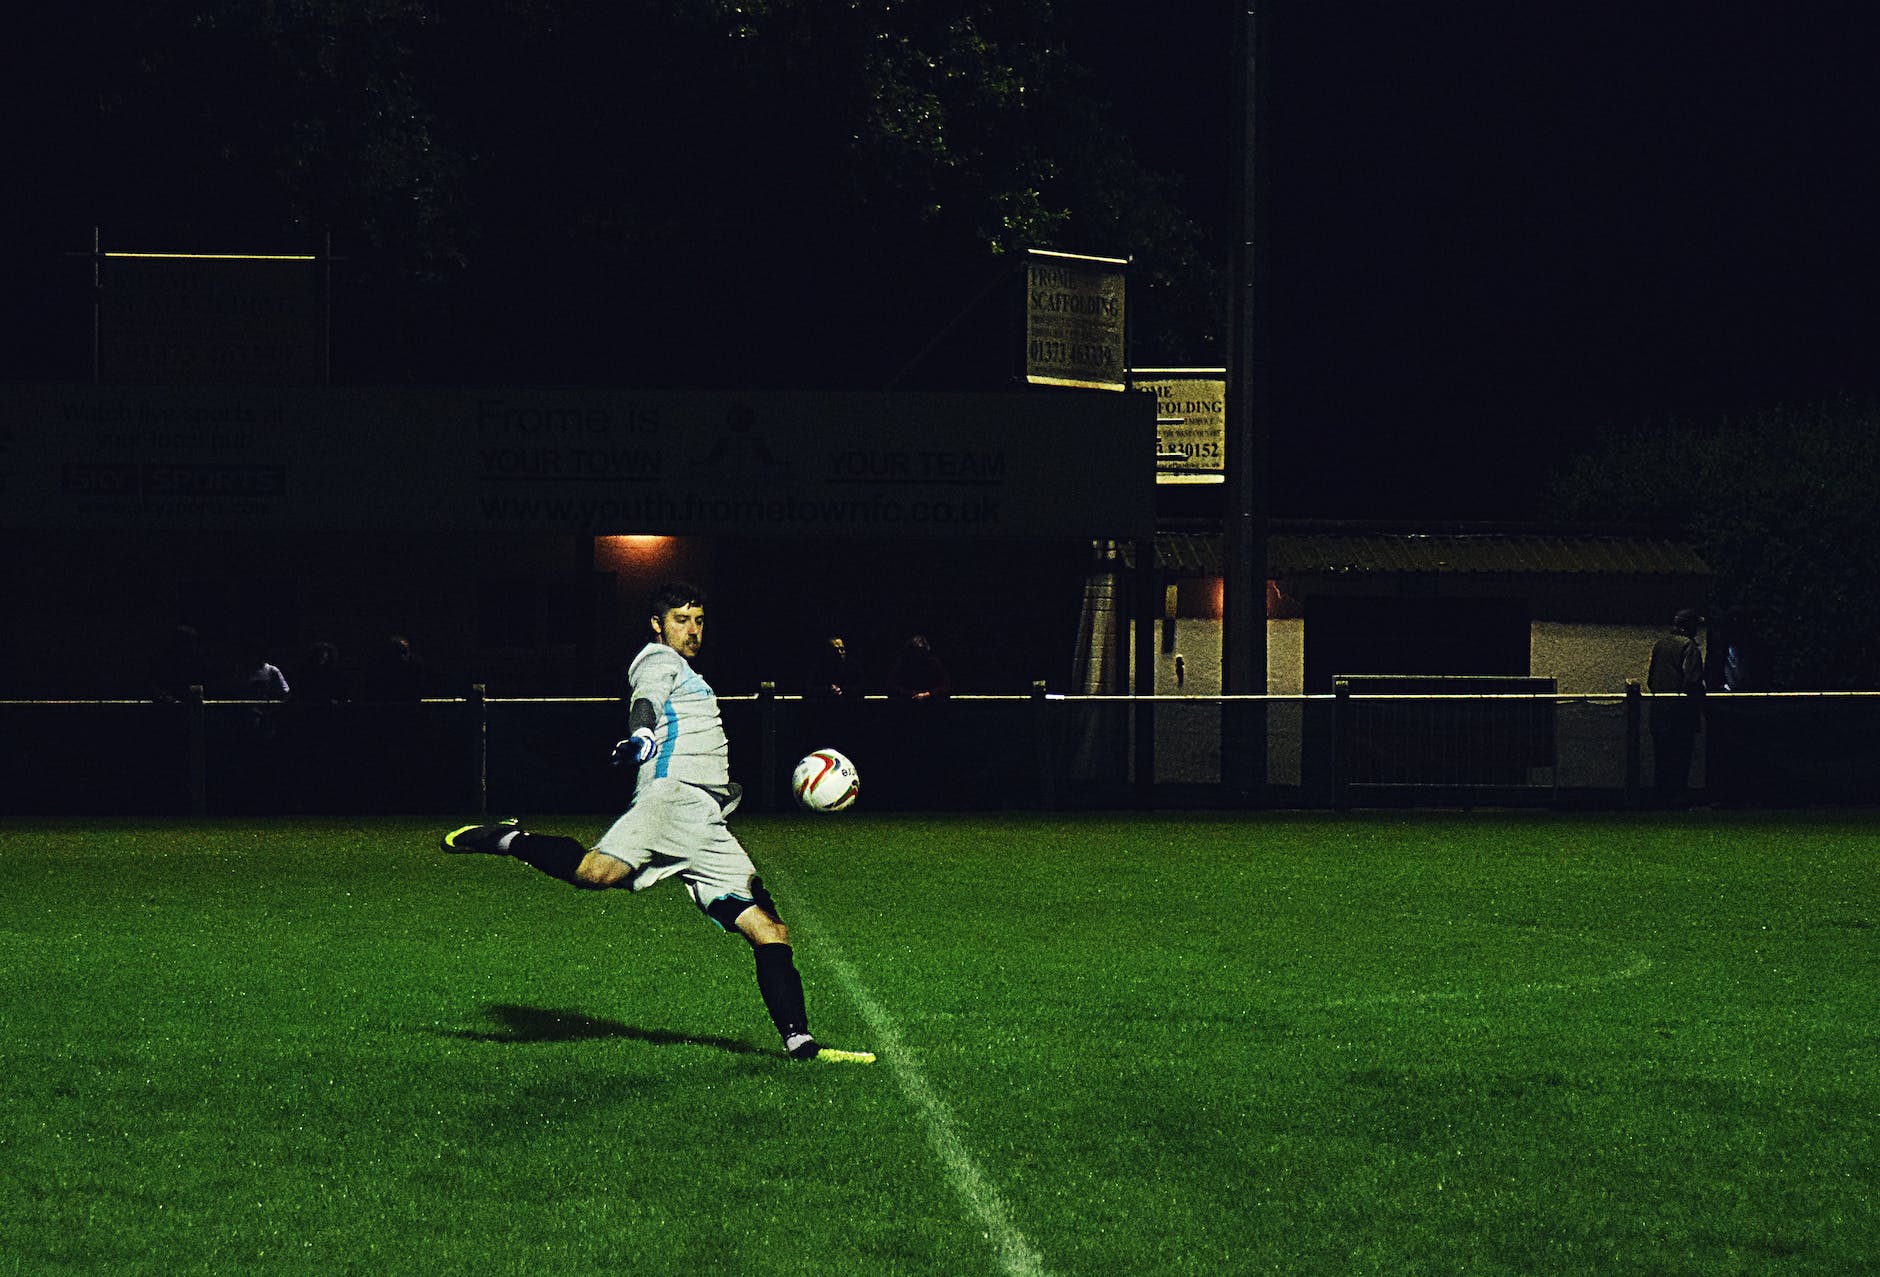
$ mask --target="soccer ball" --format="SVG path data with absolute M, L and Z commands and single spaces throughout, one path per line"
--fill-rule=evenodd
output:
M 833 749 L 820 749 L 807 755 L 796 764 L 792 777 L 792 791 L 798 804 L 806 810 L 818 812 L 832 812 L 844 810 L 854 803 L 859 792 L 859 777 L 854 764 L 843 754 Z

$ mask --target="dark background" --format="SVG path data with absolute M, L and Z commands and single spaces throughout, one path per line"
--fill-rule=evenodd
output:
M 1831 3 L 1378 3 L 1265 4 L 1267 187 L 1275 387 L 1272 496 L 1277 513 L 1300 516 L 1468 518 L 1534 515 L 1540 479 L 1595 433 L 1880 392 L 1880 78 L 1880 20 L 1871 6 Z M 1132 6 L 1100 0 L 1075 6 L 1079 51 L 1117 85 L 1118 114 L 1142 151 L 1176 170 L 1216 256 L 1230 244 L 1229 59 L 1199 32 L 1218 6 L 1131 13 Z
M 1879 20 L 1869 5 L 1826 3 L 1442 3 L 1324 0 L 1264 6 L 1266 202 L 1273 512 L 1281 516 L 1445 520 L 1534 516 L 1548 475 L 1597 434 L 1846 396 L 1880 397 Z M 639 47 L 571 51 L 551 39 L 478 48 L 473 10 L 457 12 L 425 75 L 457 104 L 437 128 L 465 169 L 437 218 L 475 218 L 474 252 L 460 265 L 377 259 L 362 226 L 336 226 L 336 370 L 339 380 L 882 385 L 951 320 L 1003 341 L 1007 316 L 968 304 L 1001 264 L 977 246 L 883 219 L 871 232 L 779 217 L 816 204 L 847 175 L 770 128 L 779 84 L 648 79 L 649 58 L 683 65 L 697 51 L 654 30 Z M 139 135 L 122 116 L 98 126 L 98 86 L 146 73 L 161 49 L 217 5 L 161 4 L 61 14 L 57 31 L 12 49 L 12 153 L 0 376 L 36 381 L 85 375 L 89 301 L 82 253 L 98 223 L 122 246 L 317 248 L 313 227 L 283 245 L 262 172 L 231 197 L 188 162 L 190 124 L 221 103 L 278 92 L 282 72 L 190 38 L 201 76 L 177 78 L 173 113 Z M 1146 320 L 1185 307 L 1138 363 L 1225 363 L 1227 257 L 1238 230 L 1231 219 L 1233 34 L 1244 4 L 1080 2 L 1021 6 L 1091 72 L 1090 97 L 1197 233 L 1197 297 L 1135 292 Z M 659 241 L 597 262 L 593 218 L 619 193 L 659 208 Z M 598 112 L 625 97 L 657 147 L 615 137 Z M 1127 254 L 1132 244 L 1068 242 L 1060 248 Z M 335 135 L 309 154 L 331 158 L 350 143 Z

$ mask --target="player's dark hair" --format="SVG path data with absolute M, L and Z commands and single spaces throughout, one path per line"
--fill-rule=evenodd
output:
M 705 594 L 700 588 L 684 582 L 672 582 L 660 585 L 649 598 L 649 615 L 656 619 L 663 619 L 668 612 L 676 608 L 705 605 Z

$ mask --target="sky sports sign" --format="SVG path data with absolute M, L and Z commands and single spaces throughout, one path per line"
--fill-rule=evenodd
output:
M 195 497 L 244 498 L 267 501 L 286 494 L 286 466 L 277 465 L 232 465 L 153 463 L 136 464 L 79 462 L 63 466 L 61 489 L 67 495 L 115 498 L 138 497 L 158 500 Z
M 655 535 L 1129 538 L 1153 532 L 1153 406 L 1148 397 L 1075 392 L 978 395 L 693 392 L 574 389 L 148 387 L 0 386 L 0 527 L 52 529 L 233 531 L 246 530 L 581 532 Z

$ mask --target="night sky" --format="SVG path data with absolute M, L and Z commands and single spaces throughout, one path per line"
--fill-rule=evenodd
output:
M 1847 396 L 1880 398 L 1880 9 L 1868 4 L 1634 0 L 1570 4 L 1474 0 L 1267 0 L 1266 234 L 1272 274 L 1263 298 L 1272 332 L 1272 509 L 1278 516 L 1462 520 L 1534 517 L 1548 471 L 1599 431 Z M 1179 177 L 1184 199 L 1223 266 L 1236 230 L 1230 223 L 1232 29 L 1245 5 L 1212 0 L 1061 0 L 1078 56 L 1098 73 L 1141 157 Z M 49 262 L 86 245 L 90 223 L 33 173 L 34 159 L 56 153 L 61 121 L 30 110 L 15 114 L 30 141 L 8 231 L 6 376 L 31 379 L 74 362 L 44 357 L 84 342 L 67 291 L 55 316 L 41 303 Z M 930 332 L 902 335 L 912 349 Z
M 1272 257 L 1274 511 L 1282 515 L 1474 519 L 1531 516 L 1547 469 L 1596 430 L 1719 416 L 1839 396 L 1880 397 L 1880 24 L 1872 6 L 1810 3 L 1392 3 L 1328 0 L 1307 4 L 1267 3 L 1267 231 Z M 1141 150 L 1183 170 L 1196 214 L 1228 244 L 1226 132 L 1232 59 L 1196 34 L 1230 25 L 1244 5 L 1193 4 L 1186 27 L 1163 8 L 1132 20 L 1127 4 L 1079 4 L 1083 55 L 1118 84 L 1118 112 Z M 1089 34 L 1109 23 L 1123 36 L 1114 42 Z

